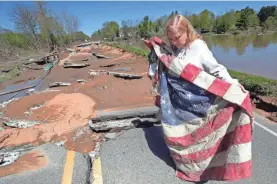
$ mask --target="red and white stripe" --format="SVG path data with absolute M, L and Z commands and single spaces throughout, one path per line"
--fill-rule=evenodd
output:
M 248 114 L 252 117 L 253 116 L 252 112 L 252 108 L 249 93 L 244 93 L 238 85 L 229 83 L 221 79 L 215 77 L 204 71 L 200 68 L 187 61 L 181 60 L 177 57 L 171 56 L 161 53 L 159 45 L 154 45 L 154 49 L 160 59 L 170 71 L 180 76 L 184 79 L 210 92 L 211 93 L 223 98 L 229 102 L 236 104 L 245 109 Z
M 215 115 L 211 116 L 209 121 L 201 120 L 195 126 L 192 124 L 198 121 L 187 122 L 177 126 L 173 126 L 162 124 L 163 126 L 165 137 L 165 141 L 178 170 L 177 176 L 183 179 L 191 181 L 199 181 L 204 179 L 209 180 L 213 179 L 218 180 L 234 180 L 242 178 L 248 178 L 251 173 L 250 166 L 252 157 L 251 153 L 252 131 L 251 118 L 242 110 L 237 110 L 233 104 L 229 104 Z M 237 166 L 245 169 L 237 169 L 237 172 L 241 172 L 239 176 L 233 175 Z M 221 173 L 223 170 L 227 172 L 220 174 L 209 174 L 215 171 Z
M 190 63 L 175 57 L 162 54 L 158 45 L 154 45 L 154 49 L 160 59 L 171 72 L 196 85 L 218 96 L 217 100 L 221 103 L 214 102 L 217 108 L 211 107 L 211 109 L 220 109 L 218 112 L 210 111 L 206 119 L 197 119 L 175 126 L 162 123 L 165 136 L 165 141 L 178 170 L 176 174 L 179 178 L 190 181 L 211 180 L 236 180 L 250 177 L 252 172 L 252 158 L 251 151 L 252 133 L 253 119 L 252 108 L 249 93 L 244 93 L 238 85 L 229 83 L 213 76 L 204 71 L 200 68 Z

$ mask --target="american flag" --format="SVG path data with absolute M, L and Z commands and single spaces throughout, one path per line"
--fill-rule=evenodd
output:
M 170 55 L 163 49 L 161 45 L 151 41 L 147 41 L 147 45 L 150 46 L 152 54 L 156 54 L 158 61 L 150 61 L 150 63 L 157 62 L 162 62 L 166 69 L 159 73 L 160 95 L 161 121 L 163 128 L 166 144 L 176 165 L 176 176 L 187 181 L 194 181 L 213 180 L 222 181 L 226 180 L 231 181 L 248 178 L 252 175 L 252 159 L 251 150 L 253 123 L 253 116 L 249 92 L 244 93 L 238 85 L 232 84 L 215 77 L 202 70 L 191 63 L 186 63 L 174 56 Z

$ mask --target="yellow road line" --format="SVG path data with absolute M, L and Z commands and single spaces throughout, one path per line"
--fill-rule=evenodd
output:
M 103 184 L 102 172 L 101 163 L 100 157 L 98 157 L 95 161 L 94 159 L 93 166 L 93 184 Z
M 73 151 L 68 151 L 67 154 L 66 161 L 65 163 L 63 176 L 62 180 L 62 184 L 71 184 L 72 182 L 72 178 L 74 163 L 75 152 Z

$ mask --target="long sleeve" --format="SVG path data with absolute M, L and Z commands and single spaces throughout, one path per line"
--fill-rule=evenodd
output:
M 209 49 L 205 42 L 203 41 L 201 44 L 201 52 L 200 61 L 204 70 L 212 75 L 213 75 L 218 78 L 222 79 L 231 83 L 239 83 L 237 79 L 233 79 L 230 75 L 226 67 L 221 64 L 220 65 L 214 57 L 212 53 Z

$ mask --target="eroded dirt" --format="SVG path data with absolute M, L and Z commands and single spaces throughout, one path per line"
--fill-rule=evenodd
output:
M 21 129 L 17 128 L 11 129 L 6 129 L 0 132 L 0 149 L 3 148 L 10 147 L 18 145 L 29 144 L 40 145 L 40 144 L 52 141 L 55 136 L 60 136 L 75 130 L 79 127 L 81 127 L 87 124 L 89 119 L 91 118 L 94 112 L 94 108 L 95 102 L 89 97 L 81 93 L 77 93 L 67 94 L 62 93 L 55 96 L 50 100 L 46 102 L 44 106 L 34 111 L 32 115 L 28 118 L 34 120 L 39 120 L 47 122 L 46 124 L 35 125 L 35 126 L 28 128 Z
M 136 56 L 132 54 L 124 52 L 120 49 L 114 49 L 110 47 L 100 47 L 96 49 L 93 47 L 78 48 L 82 53 L 74 56 L 69 56 L 69 52 L 64 52 L 60 53 L 60 59 L 64 60 L 52 68 L 50 73 L 45 79 L 45 89 L 51 82 L 71 82 L 72 86 L 51 88 L 58 91 L 47 91 L 30 95 L 11 102 L 6 107 L 1 109 L 4 122 L 7 118 L 16 119 L 20 119 L 47 122 L 28 128 L 12 128 L 1 125 L 5 128 L 0 133 L 0 149 L 10 147 L 29 144 L 37 146 L 49 142 L 56 143 L 61 142 L 66 149 L 86 154 L 92 152 L 96 146 L 96 142 L 101 142 L 103 139 L 103 134 L 93 132 L 88 126 L 88 121 L 94 114 L 94 110 L 108 110 L 123 109 L 131 107 L 137 107 L 153 105 L 154 99 L 151 94 L 151 82 L 147 76 L 147 63 L 144 58 Z M 127 80 L 106 74 L 102 74 L 98 76 L 90 76 L 90 70 L 102 70 L 134 74 L 144 76 L 140 79 Z M 63 61 L 83 62 L 88 56 L 91 58 L 87 62 L 90 66 L 82 68 L 62 68 Z M 16 162 L 9 165 L 8 171 L 2 175 L 18 173 L 17 168 L 22 167 L 22 162 L 29 159 L 27 155 Z M 39 74 L 39 71 L 33 74 L 31 70 L 26 70 L 24 76 L 20 79 L 16 78 L 5 84 L 28 81 L 31 75 L 33 79 Z M 95 52 L 113 58 L 107 59 L 100 59 L 87 53 Z M 84 82 L 76 82 L 80 79 L 84 80 Z M 9 168 L 14 168 L 11 172 Z M 37 169 L 40 167 L 31 167 Z M 40 108 L 33 108 L 38 106 Z

